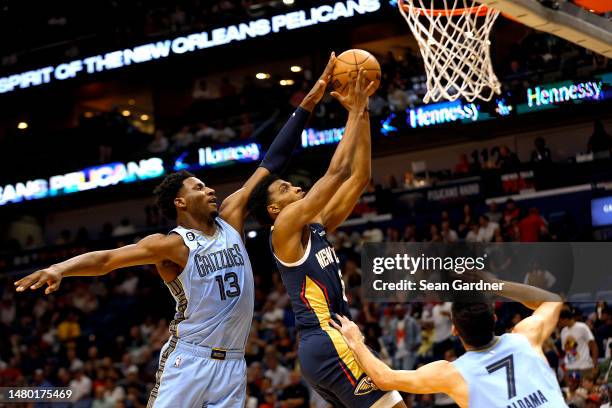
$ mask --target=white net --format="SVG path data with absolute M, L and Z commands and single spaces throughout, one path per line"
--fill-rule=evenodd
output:
M 442 8 L 434 8 L 434 0 L 399 0 L 399 7 L 419 45 L 426 71 L 427 83 L 427 92 L 424 98 L 424 103 L 435 102 L 444 99 L 452 101 L 462 97 L 469 101 L 479 98 L 486 101 L 490 100 L 495 93 L 499 94 L 501 86 L 493 70 L 491 62 L 489 33 L 500 12 L 489 8 L 472 0 L 438 0 L 437 6 Z

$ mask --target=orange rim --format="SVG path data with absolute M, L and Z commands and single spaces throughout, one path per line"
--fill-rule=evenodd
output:
M 468 13 L 474 14 L 480 17 L 485 16 L 489 12 L 489 8 L 484 5 L 467 8 L 458 8 L 453 10 L 437 9 L 428 9 L 424 8 L 412 7 L 413 10 L 424 16 L 459 16 Z M 403 3 L 401 5 L 405 12 L 409 12 L 409 7 L 407 4 Z

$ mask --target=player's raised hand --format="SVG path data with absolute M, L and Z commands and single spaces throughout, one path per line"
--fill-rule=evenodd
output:
M 61 273 L 57 269 L 47 268 L 33 273 L 19 280 L 14 283 L 17 292 L 22 292 L 28 289 L 35 290 L 40 288 L 46 284 L 48 285 L 45 290 L 45 294 L 49 294 L 55 291 L 59 288 L 62 277 Z
M 357 77 L 349 83 L 347 95 L 341 94 L 335 91 L 331 92 L 331 95 L 339 101 L 349 112 L 352 111 L 361 113 L 367 109 L 369 96 L 375 86 L 374 82 L 368 80 L 365 71 L 360 67 Z
M 322 74 L 313 87 L 303 100 L 300 106 L 310 112 L 312 112 L 317 104 L 319 103 L 322 98 L 324 94 L 332 74 L 336 61 L 336 57 L 333 51 L 330 56 L 329 60 Z
M 335 315 L 340 323 L 341 324 L 336 323 L 334 320 L 330 320 L 330 325 L 340 332 L 345 340 L 347 344 L 350 348 L 354 348 L 359 343 L 363 342 L 364 338 L 358 326 L 353 322 L 345 317 L 340 315 Z

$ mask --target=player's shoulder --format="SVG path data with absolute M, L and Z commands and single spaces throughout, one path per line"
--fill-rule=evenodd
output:
M 175 233 L 165 234 L 158 233 L 154 233 L 146 236 L 138 242 L 138 245 L 147 247 L 156 248 L 169 248 L 184 244 L 181 236 Z
M 445 384 L 447 388 L 451 388 L 457 385 L 457 382 L 461 381 L 463 378 L 454 363 L 446 360 L 439 360 L 428 364 L 418 369 L 419 370 L 426 368 L 428 376 L 441 384 Z

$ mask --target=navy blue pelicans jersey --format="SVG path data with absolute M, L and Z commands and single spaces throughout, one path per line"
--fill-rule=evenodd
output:
M 298 357 L 304 378 L 316 391 L 335 407 L 370 408 L 383 397 L 393 401 L 401 399 L 398 395 L 388 395 L 377 388 L 359 365 L 339 332 L 329 325 L 332 314 L 340 314 L 350 318 L 350 313 L 341 276 L 340 263 L 331 244 L 327 241 L 325 227 L 319 224 L 311 224 L 307 226 L 310 233 L 304 256 L 298 261 L 291 263 L 282 262 L 274 256 L 283 281 L 291 300 L 297 326 L 300 331 L 300 341 L 298 349 Z M 275 252 L 270 239 L 271 251 Z
M 325 228 L 320 224 L 309 224 L 310 234 L 304 256 L 299 260 L 292 263 L 285 263 L 274 256 L 284 284 L 290 297 L 298 329 L 319 328 L 323 327 L 324 331 L 329 326 L 330 313 L 335 313 L 350 317 L 349 309 L 344 291 L 344 285 L 341 278 L 340 263 L 331 244 L 327 241 Z

